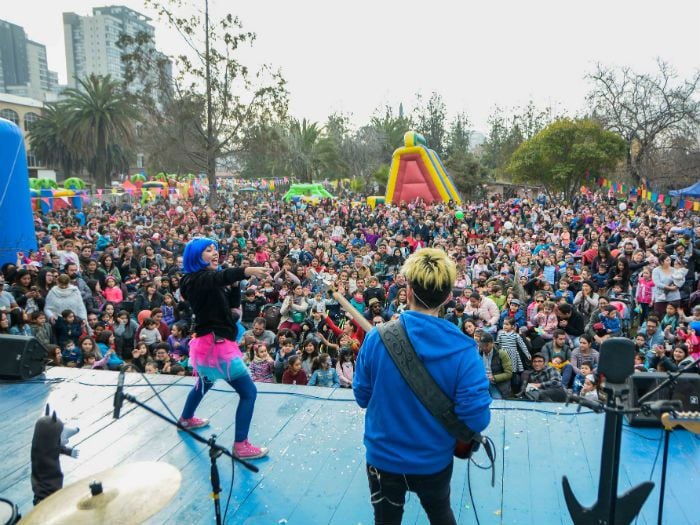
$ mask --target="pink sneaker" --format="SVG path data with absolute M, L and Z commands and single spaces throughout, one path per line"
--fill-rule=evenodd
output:
M 205 427 L 209 425 L 209 419 L 202 419 L 194 417 L 187 419 L 180 417 L 178 421 L 182 428 L 191 429 L 195 429 Z
M 245 441 L 234 443 L 233 450 L 233 455 L 240 459 L 256 459 L 261 458 L 267 455 L 269 451 L 267 447 L 257 447 L 253 445 L 246 439 Z

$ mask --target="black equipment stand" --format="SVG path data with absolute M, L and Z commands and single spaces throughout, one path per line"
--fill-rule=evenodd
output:
M 607 398 L 605 405 L 600 404 L 593 409 L 597 411 L 601 409 L 605 412 L 605 419 L 597 502 L 591 507 L 583 507 L 574 495 L 567 477 L 563 477 L 563 489 L 566 503 L 574 525 L 628 525 L 634 520 L 654 486 L 653 482 L 643 482 L 621 496 L 617 496 L 621 445 L 622 423 L 625 411 L 622 403 L 618 404 L 617 399 L 623 400 L 630 391 L 626 384 L 611 384 L 604 387 Z M 587 402 L 581 405 L 588 406 Z
M 638 399 L 642 412 L 649 416 L 653 411 L 660 416 L 660 412 L 674 411 L 676 409 L 683 409 L 678 400 L 675 404 L 671 401 L 666 403 L 662 403 L 660 407 L 651 407 L 652 403 L 645 403 L 645 401 L 662 389 L 668 386 L 670 393 L 670 398 L 673 397 L 674 391 L 678 378 L 683 374 L 700 363 L 700 357 L 681 368 L 676 372 L 667 372 L 668 377 L 662 382 Z M 666 479 L 668 462 L 668 454 L 671 429 L 664 427 L 664 441 L 662 465 L 659 499 L 657 524 L 662 525 L 663 510 L 664 504 Z
M 197 441 L 209 447 L 209 454 L 211 465 L 210 474 L 210 478 L 212 490 L 211 496 L 213 500 L 215 509 L 216 521 L 216 525 L 222 525 L 222 520 L 219 495 L 221 491 L 219 473 L 217 465 L 217 458 L 224 455 L 239 463 L 249 470 L 256 473 L 260 470 L 254 465 L 233 455 L 231 451 L 224 447 L 216 443 L 216 435 L 212 435 L 209 439 L 202 437 L 191 430 L 182 426 L 179 422 L 169 417 L 140 401 L 134 396 L 123 392 L 122 397 L 181 430 L 185 432 Z

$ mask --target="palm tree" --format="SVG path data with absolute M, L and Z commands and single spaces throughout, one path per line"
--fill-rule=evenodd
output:
M 322 172 L 332 172 L 342 169 L 342 163 L 337 143 L 323 134 L 323 128 L 316 123 L 308 122 L 305 118 L 301 121 L 293 119 L 290 123 L 287 135 L 287 163 L 289 171 L 303 182 L 311 183 Z
M 40 118 L 33 125 L 29 135 L 32 150 L 36 155 L 40 159 L 50 167 L 60 168 L 65 177 L 69 178 L 73 170 L 79 169 L 82 163 L 78 154 L 71 148 L 66 139 L 66 114 L 62 105 L 51 103 L 46 105 Z
M 67 140 L 71 146 L 85 155 L 98 187 L 110 188 L 111 184 L 110 170 L 124 164 L 123 153 L 133 139 L 133 124 L 138 116 L 129 99 L 129 95 L 121 88 L 121 84 L 110 77 L 92 75 L 86 79 L 78 81 L 79 85 L 77 89 L 68 89 L 63 92 L 64 99 L 61 104 L 66 112 L 66 122 Z

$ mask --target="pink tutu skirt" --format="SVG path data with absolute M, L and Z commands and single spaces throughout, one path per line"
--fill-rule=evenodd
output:
M 194 338 L 189 344 L 189 361 L 196 374 L 213 382 L 217 379 L 234 380 L 248 373 L 248 369 L 243 360 L 243 356 L 237 343 L 233 341 L 225 339 L 215 342 L 215 334 L 211 333 L 203 336 Z

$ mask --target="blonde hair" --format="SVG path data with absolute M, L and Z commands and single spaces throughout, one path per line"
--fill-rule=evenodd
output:
M 425 306 L 432 307 L 439 306 L 447 297 L 453 288 L 456 278 L 456 265 L 443 250 L 434 248 L 424 248 L 409 256 L 403 265 L 401 271 L 406 277 L 410 285 L 417 294 Z

